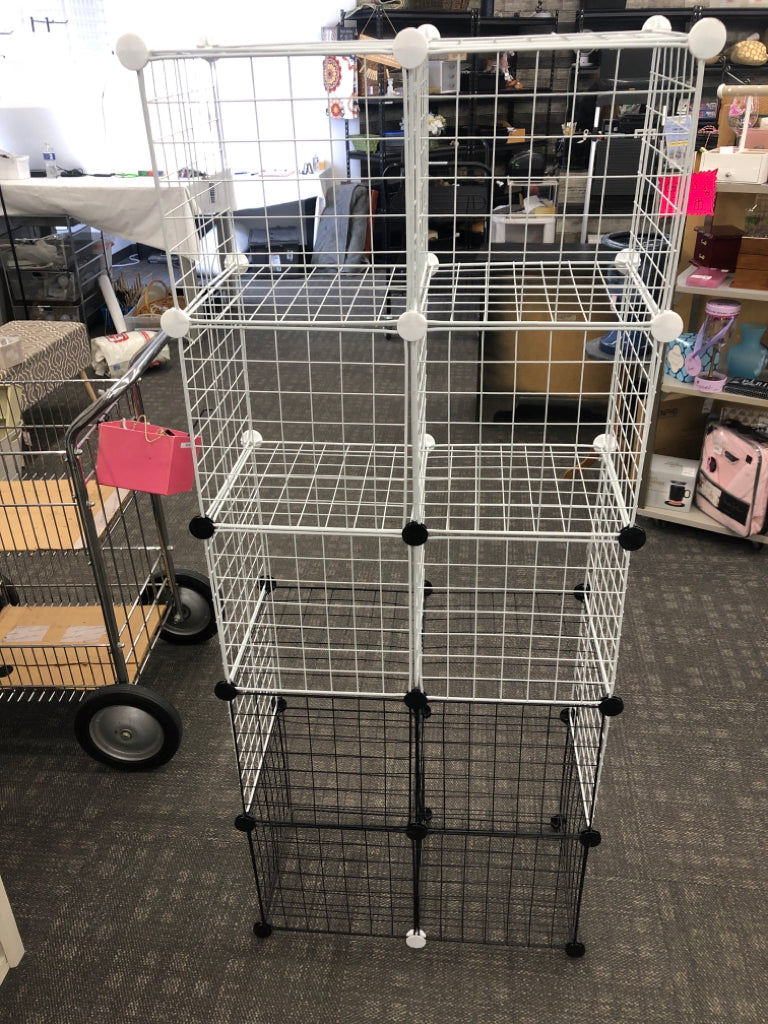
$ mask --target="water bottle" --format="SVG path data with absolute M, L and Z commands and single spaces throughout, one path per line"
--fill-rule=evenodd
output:
M 43 156 L 46 178 L 56 178 L 58 175 L 58 168 L 56 162 L 56 156 L 49 142 L 44 146 Z

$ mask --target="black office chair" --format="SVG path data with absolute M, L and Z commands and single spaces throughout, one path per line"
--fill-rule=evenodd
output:
M 461 160 L 456 153 L 445 155 L 431 153 L 428 168 L 428 205 L 429 249 L 440 252 L 450 252 L 460 259 L 464 253 L 472 253 L 473 257 L 488 246 L 493 178 L 489 167 L 481 162 Z M 389 259 L 395 260 L 405 252 L 405 189 L 402 165 L 398 162 L 385 166 L 379 193 L 379 216 L 381 231 L 376 240 Z
M 429 212 L 429 250 L 455 252 L 459 258 L 461 253 L 470 251 L 475 253 L 488 247 L 493 179 L 490 168 L 481 162 L 460 160 L 458 158 L 445 160 L 430 159 L 429 168 L 428 208 Z

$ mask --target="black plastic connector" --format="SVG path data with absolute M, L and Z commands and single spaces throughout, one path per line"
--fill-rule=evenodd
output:
M 410 546 L 421 546 L 427 542 L 429 534 L 426 526 L 422 523 L 411 521 L 405 525 L 402 531 L 402 538 L 405 543 Z
M 222 700 L 230 702 L 237 696 L 238 692 L 237 687 L 229 681 L 221 680 L 216 683 L 214 689 L 215 696 Z
M 614 717 L 620 715 L 624 709 L 624 701 L 617 695 L 603 697 L 598 706 L 599 710 L 604 717 Z
M 640 549 L 646 544 L 646 532 L 639 526 L 633 525 L 623 527 L 618 536 L 618 541 L 623 550 L 630 551 L 635 551 Z
M 251 816 L 244 813 L 239 815 L 235 818 L 234 825 L 237 830 L 244 833 L 249 834 L 253 831 L 256 825 L 256 820 Z
M 428 699 L 426 693 L 419 689 L 413 689 L 404 694 L 403 701 L 410 710 L 422 710 L 427 707 Z
M 213 535 L 215 531 L 215 525 L 211 519 L 205 516 L 195 516 L 190 520 L 189 527 L 189 531 L 194 538 L 202 540 L 210 539 Z

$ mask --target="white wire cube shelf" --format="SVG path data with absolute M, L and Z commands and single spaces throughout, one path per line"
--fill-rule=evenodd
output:
M 577 326 L 604 331 L 620 328 L 649 331 L 662 309 L 636 270 L 620 275 L 605 253 L 593 253 L 590 262 L 585 261 L 583 252 L 559 253 L 557 260 L 532 250 L 525 265 L 496 252 L 492 262 L 435 263 L 426 277 L 423 298 L 428 327 L 440 327 L 448 323 L 461 323 L 466 328 L 522 326 L 546 329 Z M 300 277 L 294 269 L 258 268 L 248 271 L 229 270 L 206 286 L 185 311 L 191 327 L 230 327 L 331 328 L 341 327 L 393 332 L 405 305 L 405 280 L 402 266 L 368 265 L 354 272 L 309 266 Z
M 435 446 L 426 457 L 425 492 L 425 519 L 431 537 L 452 536 L 480 537 L 535 536 L 543 540 L 572 539 L 585 541 L 598 536 L 616 536 L 628 521 L 620 490 L 611 486 L 611 478 L 591 446 L 490 445 Z M 237 473 L 228 478 L 207 510 L 218 530 L 297 534 L 354 533 L 399 537 L 410 516 L 409 451 L 406 447 L 301 443 L 279 445 L 263 443 L 240 460 Z
M 389 40 L 291 46 L 220 47 L 152 54 L 135 38 L 120 45 L 124 63 L 139 74 L 158 197 L 165 206 L 166 251 L 176 259 L 188 306 L 165 313 L 163 327 L 179 338 L 190 426 L 201 438 L 195 535 L 205 537 L 225 673 L 216 691 L 230 705 L 244 806 L 236 826 L 248 834 L 258 892 L 257 935 L 278 928 L 384 935 L 408 933 L 409 945 L 423 945 L 422 925 L 439 938 L 534 945 L 566 941 L 570 956 L 584 952 L 577 933 L 587 850 L 600 841 L 592 826 L 609 718 L 622 709 L 615 690 L 630 550 L 643 543 L 635 519 L 653 397 L 664 346 L 681 327 L 670 310 L 696 138 L 680 147 L 679 126 L 698 113 L 704 58 L 720 51 L 723 27 L 705 18 L 686 36 L 653 21 L 643 33 L 548 34 L 447 40 L 412 28 Z M 613 55 L 616 79 L 595 92 L 586 135 L 579 126 L 586 89 L 578 54 L 597 49 Z M 367 139 L 351 161 L 335 112 L 367 120 Z M 454 64 L 455 94 L 430 95 L 429 61 Z M 565 54 L 573 73 L 551 80 L 541 73 L 543 52 Z M 628 89 L 620 74 L 639 54 L 648 59 L 645 79 Z M 501 75 L 513 50 L 519 59 L 520 90 Z M 615 194 L 629 196 L 619 219 L 621 245 L 613 239 Z M 338 96 L 344 70 L 364 89 Z M 384 93 L 366 93 L 393 70 L 399 79 Z M 372 116 L 385 125 L 371 145 Z
M 580 297 L 578 313 L 584 323 L 611 324 L 617 319 L 601 307 L 605 269 L 582 261 L 609 226 L 615 194 L 630 195 L 627 276 L 648 319 L 669 305 L 684 215 L 693 143 L 680 147 L 679 118 L 696 116 L 700 92 L 699 39 L 666 31 L 531 35 L 492 39 L 430 40 L 410 65 L 408 30 L 395 40 L 350 41 L 345 58 L 328 45 L 212 47 L 154 55 L 128 44 L 119 47 L 125 63 L 141 70 L 156 185 L 163 210 L 167 252 L 181 261 L 181 281 L 192 298 L 205 280 L 218 301 L 190 303 L 192 323 L 388 323 L 388 295 L 406 261 L 423 287 L 427 269 L 419 247 L 434 252 L 456 303 L 448 303 L 448 316 L 464 316 L 465 296 L 481 290 L 481 309 L 468 314 L 479 324 L 497 318 L 523 321 L 526 293 L 536 300 L 535 266 L 540 250 L 549 252 L 542 276 L 550 324 L 574 319 L 553 280 L 569 281 Z M 393 130 L 382 133 L 378 149 L 349 166 L 344 139 L 333 128 L 344 121 L 328 117 L 339 72 L 346 61 L 353 78 L 345 117 L 384 118 Z M 578 66 L 568 81 L 546 82 L 538 61 L 542 52 L 577 54 L 595 46 L 615 56 L 614 76 L 596 91 Z M 518 189 L 522 221 L 514 236 L 515 262 L 525 265 L 525 279 L 498 272 L 510 258 L 489 243 L 499 194 L 508 201 Z M 384 61 L 404 79 L 395 96 L 352 94 Z M 430 59 L 455 66 L 460 84 L 454 94 L 429 95 L 425 66 Z M 499 71 L 510 51 L 528 63 L 524 89 L 507 89 Z M 550 198 L 536 169 L 543 158 L 555 164 L 561 187 Z M 344 205 L 342 193 L 352 174 L 367 196 L 360 207 Z M 621 69 L 646 54 L 648 78 L 624 82 Z M 594 91 L 596 116 L 587 127 L 582 110 L 585 90 Z M 555 220 L 554 243 L 542 243 L 544 218 Z M 431 135 L 430 114 L 445 122 L 439 136 Z M 414 182 L 415 158 L 425 165 Z M 707 18 L 694 28 L 705 35 Z M 591 216 L 589 239 L 582 228 Z

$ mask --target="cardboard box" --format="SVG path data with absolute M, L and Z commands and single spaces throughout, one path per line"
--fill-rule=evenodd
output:
M 705 429 L 708 417 L 712 410 L 714 402 L 711 398 L 691 396 L 672 395 L 663 395 L 658 407 L 654 448 L 656 453 L 682 459 L 696 460 L 700 457 Z
M 656 454 L 652 456 L 649 478 L 649 483 L 645 501 L 646 507 L 662 508 L 666 506 L 686 513 L 691 507 L 699 465 L 699 460 L 680 459 Z

